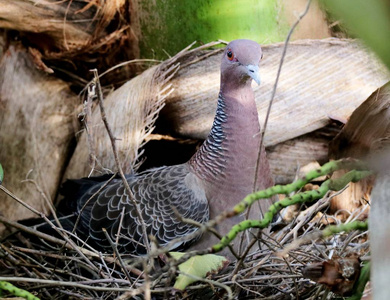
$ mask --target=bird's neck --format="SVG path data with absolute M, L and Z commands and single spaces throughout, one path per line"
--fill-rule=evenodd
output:
M 230 89 L 222 86 L 218 99 L 217 111 L 210 134 L 199 150 L 195 154 L 189 162 L 192 170 L 204 183 L 207 193 L 218 198 L 225 198 L 229 195 L 228 199 L 237 198 L 237 201 L 248 193 L 250 193 L 253 186 L 258 149 L 260 142 L 260 128 L 253 90 L 249 84 L 238 88 Z

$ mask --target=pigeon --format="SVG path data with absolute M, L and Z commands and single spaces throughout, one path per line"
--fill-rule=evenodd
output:
M 108 233 L 112 241 L 117 241 L 118 251 L 136 255 L 143 255 L 147 253 L 143 231 L 145 229 L 149 239 L 152 236 L 155 243 L 170 250 L 183 250 L 192 245 L 199 247 L 208 247 L 217 240 L 209 234 L 204 234 L 200 242 L 200 235 L 192 234 L 200 230 L 196 223 L 204 224 L 223 211 L 233 207 L 256 187 L 264 188 L 273 184 L 264 148 L 261 149 L 261 159 L 257 176 L 255 175 L 261 137 L 252 81 L 260 85 L 259 64 L 262 58 L 262 50 L 259 44 L 250 40 L 241 39 L 230 42 L 224 50 L 221 63 L 221 80 L 215 117 L 210 133 L 202 145 L 187 163 L 150 169 L 137 174 L 130 174 L 125 176 L 131 191 L 130 196 L 121 178 L 116 178 L 106 185 L 108 176 L 65 181 L 61 191 L 64 196 L 63 202 L 73 209 L 79 220 L 75 230 L 91 245 L 103 251 L 112 251 L 112 246 L 103 229 Z M 240 216 L 215 227 L 224 235 L 234 223 L 245 217 Z M 255 206 L 250 213 L 257 218 L 261 217 L 261 209 Z M 136 202 L 143 220 L 137 215 L 134 204 Z M 262 203 L 266 210 L 270 203 Z M 188 218 L 195 222 L 185 222 Z M 188 241 L 187 236 L 193 237 Z

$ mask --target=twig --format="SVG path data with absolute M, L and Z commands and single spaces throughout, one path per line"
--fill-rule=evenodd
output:
M 115 141 L 116 141 L 109 124 L 107 120 L 103 102 L 103 96 L 99 80 L 98 74 L 96 69 L 93 69 L 95 81 L 94 82 L 97 88 L 96 90 L 102 119 L 110 139 L 117 168 L 121 177 L 126 190 L 128 193 L 129 198 L 133 205 L 142 228 L 144 244 L 146 249 L 146 252 L 150 252 L 150 247 L 145 223 L 142 216 L 138 203 L 137 203 L 126 178 L 123 172 L 119 159 Z
M 20 204 L 31 211 L 36 214 L 47 222 L 65 241 L 60 240 L 62 245 L 66 245 L 68 242 L 72 247 L 72 249 L 78 252 L 90 266 L 94 269 L 96 268 L 91 262 L 85 255 L 81 248 L 77 247 L 72 240 L 68 238 L 67 234 L 62 231 L 49 220 L 46 215 L 40 212 L 22 200 L 5 188 L 4 186 L 0 185 L 0 189 Z M 17 224 L 10 225 L 15 222 L 9 222 L 4 218 L 0 216 L 0 220 L 5 223 L 17 228 L 24 228 L 21 230 L 32 232 L 27 227 Z M 41 233 L 41 236 L 47 237 L 43 239 L 51 238 L 51 236 Z
M 115 248 L 117 248 L 118 247 L 120 234 L 122 227 L 124 217 L 125 213 L 125 206 L 123 206 L 120 216 L 120 221 L 118 226 L 117 235 L 115 241 Z
M 253 188 L 253 192 L 257 190 L 258 170 L 259 170 L 261 154 L 261 150 L 263 146 L 264 142 L 264 137 L 268 122 L 269 117 L 276 92 L 284 60 L 286 55 L 287 49 L 288 44 L 292 34 L 296 27 L 302 19 L 307 13 L 309 9 L 312 0 L 308 0 L 304 11 L 299 17 L 293 25 L 290 30 L 285 41 L 283 50 L 281 58 L 279 65 L 277 74 L 273 88 L 271 98 L 268 107 L 261 135 L 260 143 L 258 151 L 258 158 L 256 162 L 255 175 L 255 179 Z
M 43 284 L 50 286 L 66 286 L 70 287 L 90 290 L 101 291 L 109 291 L 124 292 L 128 291 L 128 287 L 120 288 L 105 287 L 97 286 L 93 286 L 84 284 L 80 284 L 76 282 L 57 281 L 53 280 L 46 280 L 33 278 L 13 277 L 0 277 L 0 281 L 15 282 L 27 282 Z M 135 289 L 132 291 L 132 295 L 134 296 L 143 292 L 142 291 L 141 289 Z
M 236 285 L 240 287 L 240 288 L 249 292 L 252 294 L 254 294 L 258 297 L 262 299 L 266 298 L 264 296 L 264 295 L 256 291 L 250 289 L 242 285 L 237 281 L 236 282 L 236 277 L 238 275 L 235 275 L 234 277 L 233 275 L 232 282 Z
M 93 98 L 96 94 L 94 90 L 95 86 L 91 85 L 89 87 L 88 85 L 87 98 L 83 104 L 83 120 L 87 136 L 87 141 L 89 152 L 89 162 L 91 169 L 90 173 L 89 173 L 88 177 L 90 177 L 93 172 L 95 168 L 96 162 L 96 155 L 95 146 L 93 140 L 93 126 L 90 126 L 92 121 L 92 104 Z
M 118 175 L 115 173 L 89 198 L 84 204 L 80 210 L 78 214 L 78 216 L 73 227 L 72 232 L 73 234 L 76 230 L 81 217 L 82 213 L 86 207 L 89 203 L 93 199 L 98 195 L 99 195 L 102 190 Z
M 57 226 L 62 227 L 60 222 L 59 221 L 57 216 L 55 210 L 53 203 L 47 196 L 42 189 L 35 180 L 31 179 L 28 179 L 29 176 L 32 170 L 30 170 L 27 175 L 25 180 L 22 180 L 22 182 L 32 183 L 45 201 L 50 210 L 50 212 L 52 215 L 57 224 Z
M 44 219 L 46 218 L 47 219 L 45 215 L 41 212 L 37 210 L 33 207 L 20 199 L 15 195 L 7 189 L 4 186 L 0 185 L 0 190 L 1 190 L 10 197 L 29 210 L 38 216 Z
M 264 122 L 263 129 L 261 133 L 261 136 L 259 144 L 258 152 L 255 169 L 255 173 L 252 191 L 253 194 L 258 188 L 257 185 L 259 173 L 260 164 L 263 151 L 262 151 L 264 143 L 264 137 L 266 130 L 272 106 L 275 96 L 283 64 L 286 55 L 287 49 L 288 44 L 292 34 L 296 27 L 302 19 L 307 13 L 311 4 L 311 0 L 308 0 L 306 7 L 303 13 L 299 17 L 290 29 L 290 30 L 285 41 L 283 50 L 281 58 L 279 65 L 277 74 L 273 88 L 271 97 Z M 246 214 L 246 219 L 248 219 L 251 208 L 249 207 Z M 243 242 L 244 236 L 243 234 L 240 241 L 240 247 Z M 264 155 L 264 159 L 267 159 L 265 155 Z M 265 154 L 265 150 L 264 153 Z
M 288 252 L 302 244 L 308 242 L 321 238 L 328 237 L 338 233 L 345 232 L 349 232 L 355 230 L 359 230 L 366 231 L 368 228 L 368 222 L 355 221 L 346 224 L 332 225 L 328 226 L 323 230 L 318 232 L 314 232 L 294 241 L 294 242 L 287 246 L 280 252 L 279 256 L 286 256 Z
M 295 225 L 294 229 L 289 230 L 289 231 L 284 237 L 281 241 L 281 244 L 284 244 L 293 234 L 295 238 L 299 229 L 312 219 L 313 214 L 318 213 L 316 212 L 320 209 L 318 208 L 321 207 L 325 204 L 325 205 L 329 205 L 329 201 L 334 197 L 342 193 L 347 187 L 346 185 L 346 187 L 339 191 L 326 198 L 325 197 L 310 207 L 306 212 L 305 218 L 301 218 L 300 222 L 298 216 L 297 220 L 299 222 Z
M 111 246 L 116 256 L 120 263 L 121 267 L 127 278 L 129 283 L 132 284 L 131 276 L 130 275 L 127 270 L 121 257 L 118 251 L 117 246 L 112 240 L 110 236 L 107 232 L 105 228 L 102 228 L 102 230 Z
M 151 283 L 149 275 L 150 271 L 151 264 L 149 265 L 147 264 L 145 260 L 143 262 L 144 278 L 145 276 L 144 285 L 144 299 L 147 300 L 151 300 Z
M 175 215 L 181 222 L 196 226 L 196 227 L 201 228 L 205 225 L 192 219 L 188 218 L 184 218 L 179 212 L 177 208 L 173 206 L 171 206 L 171 208 Z M 207 226 L 206 229 L 206 230 L 210 232 L 220 240 L 222 237 L 217 230 L 216 231 L 214 227 Z M 233 255 L 234 256 L 238 259 L 241 257 L 235 252 L 234 248 L 230 245 L 228 245 L 229 249 Z M 175 243 L 180 242 L 180 239 L 175 239 Z
M 256 238 L 255 236 L 250 242 L 246 248 L 244 252 L 241 256 L 237 262 L 235 267 L 232 273 L 233 276 L 238 273 L 239 270 L 250 250 L 258 240 L 257 236 Z M 257 235 L 259 236 L 261 234 L 260 230 Z
M 255 276 L 251 278 L 238 280 L 236 281 L 242 283 L 246 282 L 257 281 L 258 281 L 266 279 L 273 279 L 290 278 L 299 278 L 303 277 L 301 275 L 297 275 L 293 274 L 294 275 L 279 275 L 271 276 L 267 275 L 261 276 Z M 225 284 L 233 283 L 233 281 L 229 281 Z
M 29 227 L 28 227 L 16 222 L 10 221 L 5 218 L 1 216 L 0 217 L 0 222 L 16 228 L 23 231 L 55 244 L 61 245 L 62 246 L 65 242 L 65 241 L 44 233 L 40 232 Z M 79 247 L 75 245 L 67 245 L 66 248 L 84 253 L 86 255 L 93 257 L 98 257 L 98 255 L 97 254 L 93 252 Z
M 137 63 L 161 63 L 161 61 L 153 59 L 133 59 L 135 60 L 131 60 L 120 63 L 110 68 L 103 72 L 104 73 L 99 74 L 98 78 L 101 78 L 107 74 L 121 67 L 132 64 Z M 85 87 L 80 91 L 79 95 L 80 95 L 85 92 L 86 88 L 95 83 L 95 79 L 92 79 L 92 80 L 88 82 L 84 81 L 85 83 Z

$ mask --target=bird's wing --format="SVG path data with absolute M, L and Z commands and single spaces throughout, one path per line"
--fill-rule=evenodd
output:
M 208 203 L 203 189 L 198 186 L 194 175 L 190 173 L 187 164 L 155 169 L 133 176 L 128 177 L 128 182 L 134 197 L 139 206 L 146 229 L 148 235 L 154 236 L 160 245 L 165 246 L 174 239 L 183 237 L 197 230 L 196 226 L 183 222 L 179 216 L 203 223 L 208 221 L 209 215 Z M 89 204 L 81 212 L 81 228 L 89 231 L 90 238 L 98 245 L 105 248 L 111 248 L 102 230 L 104 227 L 115 242 L 118 232 L 120 236 L 118 246 L 125 251 L 140 254 L 145 253 L 142 226 L 134 206 L 122 181 L 115 178 L 115 182 L 109 185 Z M 78 202 L 79 210 L 85 203 L 103 184 L 99 184 L 90 189 Z M 190 242 L 182 240 L 172 246 L 171 249 L 179 248 Z

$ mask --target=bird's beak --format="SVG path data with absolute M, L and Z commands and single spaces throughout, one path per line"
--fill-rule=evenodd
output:
M 247 65 L 247 73 L 259 86 L 260 84 L 260 79 L 259 70 L 259 66 L 253 65 Z

